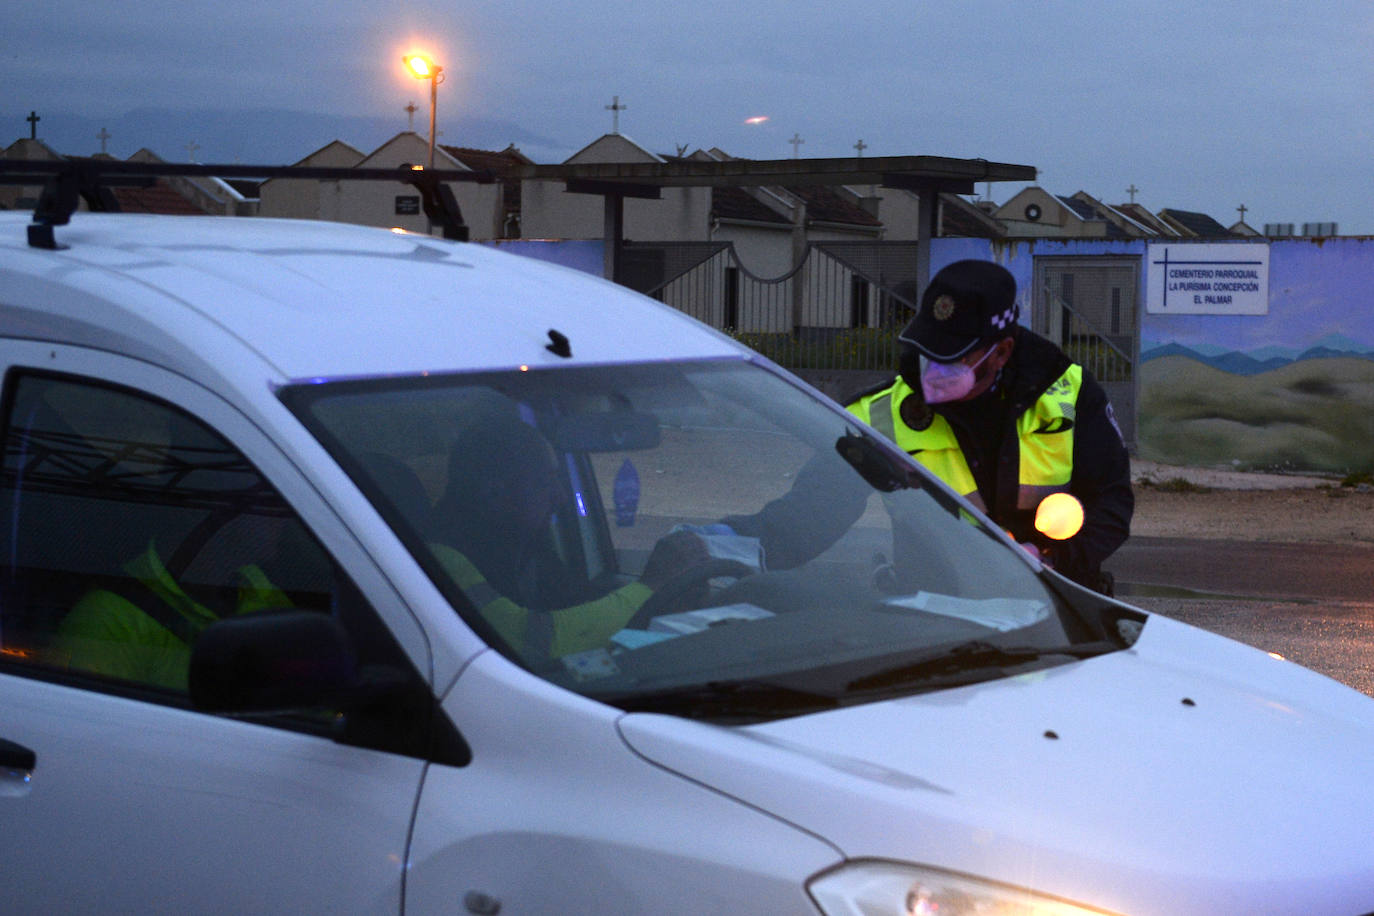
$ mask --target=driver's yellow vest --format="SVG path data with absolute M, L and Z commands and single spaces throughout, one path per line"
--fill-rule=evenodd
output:
M 654 592 L 640 582 L 628 583 L 588 602 L 550 611 L 533 611 L 500 594 L 469 559 L 455 548 L 440 543 L 430 543 L 430 550 L 448 575 L 502 639 L 528 659 L 546 660 L 601 647 L 632 618 L 635 612 Z
M 1017 420 L 1016 429 L 1019 445 L 1017 509 L 1033 509 L 1048 494 L 1067 490 L 1073 470 L 1073 422 L 1082 380 L 1082 366 L 1073 363 Z M 986 511 L 974 478 L 948 421 L 937 412 L 926 430 L 914 430 L 901 420 L 900 405 L 913 391 L 901 376 L 892 385 L 848 405 L 848 410 L 901 447 L 953 489 Z

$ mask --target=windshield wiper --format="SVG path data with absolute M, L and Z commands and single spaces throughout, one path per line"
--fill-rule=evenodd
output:
M 994 675 L 1008 669 L 1052 657 L 1086 658 L 1121 649 L 1118 644 L 1107 641 L 1100 641 L 1049 647 L 1006 646 L 975 639 L 850 681 L 846 686 L 846 693 L 860 693 L 902 684 L 937 682 L 943 687 L 950 683 L 963 683 L 987 679 L 990 671 Z
M 628 693 L 594 698 L 628 712 L 656 712 L 708 720 L 757 721 L 784 718 L 837 707 L 840 701 L 835 697 L 757 680 L 715 681 L 650 693 Z

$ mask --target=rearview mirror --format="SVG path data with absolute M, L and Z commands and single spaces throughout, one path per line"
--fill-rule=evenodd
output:
M 661 437 L 657 419 L 653 414 L 626 410 L 619 411 L 578 413 L 558 417 L 545 432 L 556 449 L 565 452 L 617 452 L 641 450 L 653 448 L 659 444 Z

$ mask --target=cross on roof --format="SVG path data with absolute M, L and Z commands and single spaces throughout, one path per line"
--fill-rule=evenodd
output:
M 30 125 L 31 134 L 30 139 L 36 139 L 36 130 L 37 124 L 41 117 L 36 114 L 36 111 L 31 111 L 29 116 L 26 119 Z
M 414 113 L 418 110 L 417 107 L 413 101 L 410 101 L 404 108 L 408 115 L 408 131 L 413 132 L 413 123 Z
M 793 146 L 794 148 L 793 158 L 799 158 L 799 146 L 804 143 L 804 139 L 800 137 L 799 133 L 794 133 L 794 137 L 787 142 Z
M 107 154 L 106 141 L 112 137 L 112 136 L 103 125 L 96 137 L 100 142 L 100 154 Z
M 862 157 L 864 149 L 868 148 L 868 145 L 864 143 L 864 141 L 860 138 L 854 146 L 857 152 L 859 157 Z
M 1248 209 L 1243 203 L 1237 207 L 1240 216 L 1240 220 L 1243 222 L 1245 218 L 1245 214 Z
M 628 106 L 620 104 L 618 95 L 613 96 L 613 103 L 603 107 L 607 110 L 613 111 L 613 124 L 612 133 L 619 134 L 619 112 L 625 110 Z
M 1130 203 L 1135 203 L 1135 194 L 1139 192 L 1140 188 L 1139 190 L 1133 183 L 1126 189 L 1130 197 Z

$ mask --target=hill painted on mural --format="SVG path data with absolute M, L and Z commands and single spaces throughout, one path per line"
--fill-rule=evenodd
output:
M 1140 457 L 1164 463 L 1236 467 L 1248 469 L 1328 471 L 1344 473 L 1374 468 L 1374 360 L 1363 356 L 1310 358 L 1251 373 L 1228 372 L 1199 358 L 1175 353 L 1141 361 L 1140 373 L 1141 398 L 1138 431 Z
M 1188 358 L 1228 373 L 1240 375 L 1253 375 L 1274 370 L 1293 363 L 1314 359 L 1345 358 L 1374 360 L 1374 349 L 1340 335 L 1329 335 L 1303 350 L 1270 346 L 1251 351 L 1224 350 L 1216 347 L 1192 347 L 1174 342 L 1160 343 L 1143 341 L 1140 356 L 1141 363 L 1146 364 L 1156 359 L 1179 356 Z

